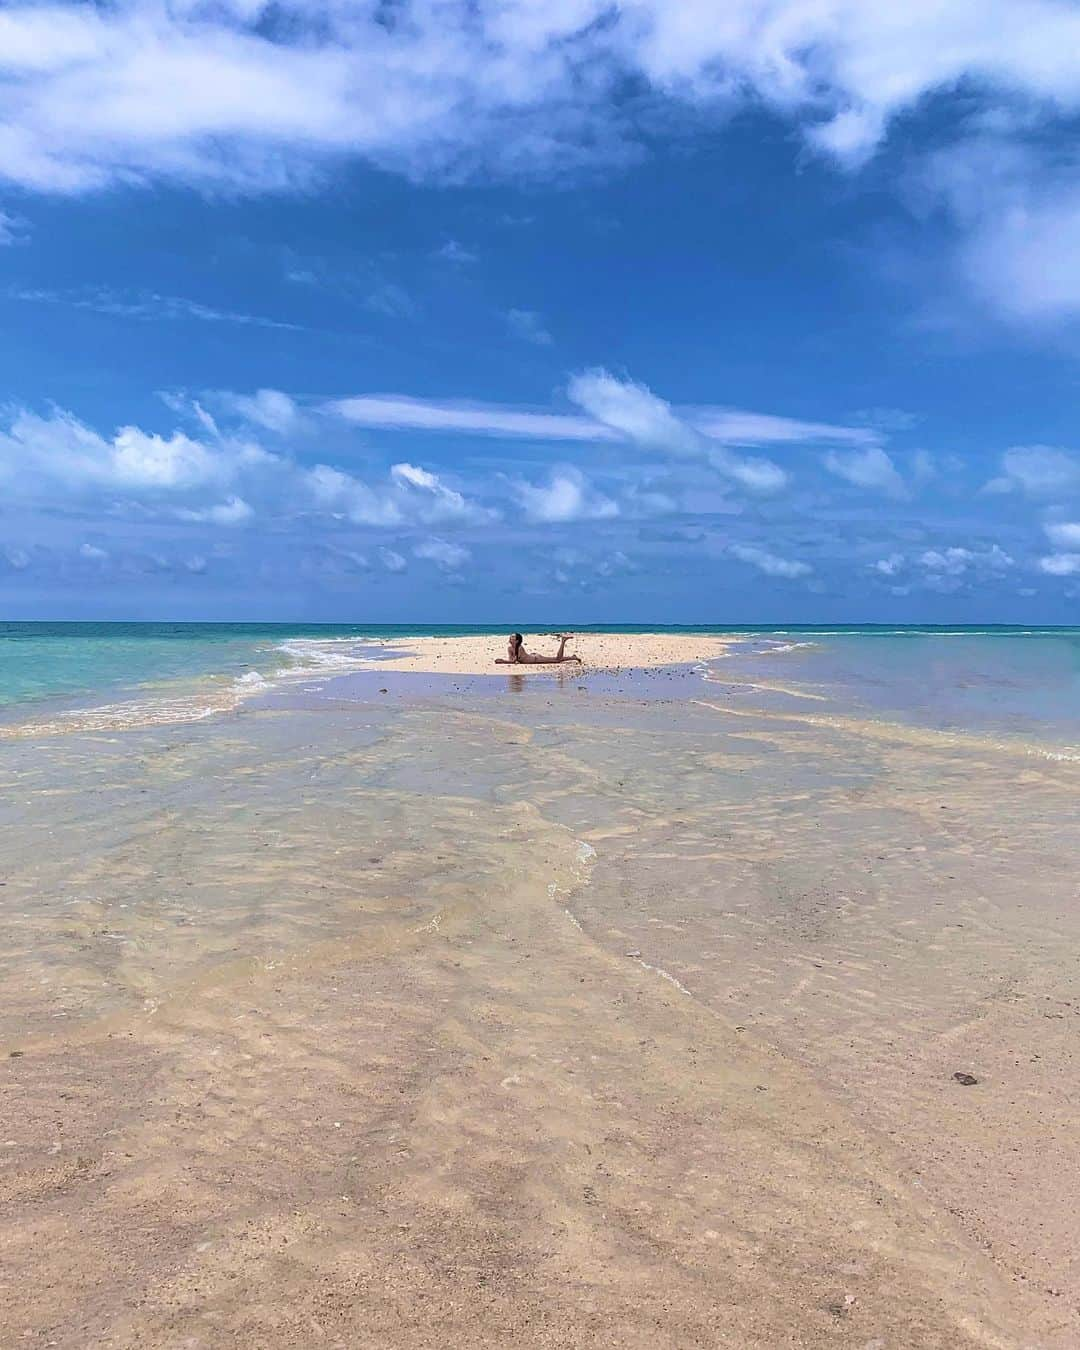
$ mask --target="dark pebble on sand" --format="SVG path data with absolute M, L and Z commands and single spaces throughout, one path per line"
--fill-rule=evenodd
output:
M 965 1086 L 976 1085 L 979 1081 L 975 1076 L 969 1073 L 957 1071 L 952 1075 L 955 1081 Z
M 13 1050 L 9 1052 L 9 1057 L 12 1058 L 23 1057 L 25 1052 L 18 1050 Z

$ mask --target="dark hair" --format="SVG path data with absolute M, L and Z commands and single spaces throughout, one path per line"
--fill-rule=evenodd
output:
M 515 656 L 522 643 L 523 638 L 521 633 L 515 632 L 511 634 L 511 638 L 514 648 Z

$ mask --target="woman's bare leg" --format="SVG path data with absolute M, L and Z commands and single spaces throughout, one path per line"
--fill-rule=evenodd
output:
M 572 634 L 560 634 L 558 651 L 554 657 L 547 657 L 535 658 L 546 664 L 558 664 L 572 662 L 581 663 L 581 658 L 575 654 L 566 655 L 565 650 L 566 645 Z

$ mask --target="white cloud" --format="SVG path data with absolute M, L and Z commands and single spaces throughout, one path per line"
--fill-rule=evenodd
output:
M 1022 320 L 1055 320 L 1080 315 L 1080 188 L 1021 206 L 1005 207 L 980 225 L 965 254 L 966 267 L 977 290 L 1006 316 Z
M 827 452 L 823 462 L 827 470 L 857 487 L 872 491 L 879 491 L 897 498 L 905 496 L 907 489 L 891 458 L 884 450 L 875 445 L 860 450 Z
M 872 153 L 894 119 L 933 92 L 973 83 L 999 105 L 1024 100 L 1068 113 L 1080 105 L 1080 13 L 1065 0 L 918 0 L 900 7 L 855 0 L 727 0 L 630 0 L 614 9 L 606 0 L 567 0 L 545 5 L 487 0 L 406 1 L 392 8 L 291 0 L 272 8 L 261 0 L 227 0 L 219 5 L 126 0 L 106 8 L 65 1 L 48 6 L 13 4 L 0 12 L 0 167 L 9 180 L 34 189 L 71 192 L 156 178 L 265 190 L 303 186 L 314 173 L 350 155 L 410 173 L 537 172 L 623 158 L 637 131 L 620 89 L 638 87 L 646 121 L 658 102 L 690 107 L 715 120 L 752 101 L 798 122 L 809 144 L 839 161 L 856 166 Z
M 461 493 L 449 487 L 435 474 L 408 463 L 398 463 L 391 467 L 391 479 L 399 487 L 423 499 L 417 511 L 421 519 L 429 523 L 448 520 L 456 520 L 460 522 L 479 522 L 494 518 L 496 513 L 466 500 Z
M 1080 548 L 1080 522 L 1049 522 L 1044 525 L 1044 530 L 1051 543 L 1058 548 L 1066 550 L 1074 548 Z
M 3 557 L 13 570 L 22 571 L 29 567 L 31 559 L 28 551 L 13 545 L 2 550 Z
M 94 496 L 111 503 L 125 502 L 146 515 L 220 526 L 236 526 L 257 514 L 286 519 L 299 511 L 320 512 L 379 529 L 401 525 L 480 524 L 499 518 L 496 510 L 471 501 L 432 472 L 405 462 L 368 481 L 326 463 L 306 468 L 249 440 L 225 436 L 201 406 L 169 394 L 165 401 L 175 410 L 193 414 L 208 434 L 203 440 L 177 430 L 166 436 L 128 425 L 107 438 L 61 409 L 43 417 L 20 408 L 10 414 L 7 429 L 0 425 L 0 479 L 9 501 L 27 499 L 54 505 L 64 499 Z M 234 410 L 284 427 L 292 422 L 291 401 L 262 390 L 250 407 L 237 395 Z
M 282 330 L 301 331 L 298 325 L 240 311 L 224 310 L 182 297 L 170 296 L 149 292 L 128 293 L 102 288 L 85 291 L 59 291 L 40 288 L 15 288 L 6 291 L 9 298 L 30 303 L 57 305 L 142 321 L 174 321 L 193 320 L 203 322 L 233 324 Z M 2 134 L 0 134 L 0 155 L 2 155 Z
M 234 495 L 229 497 L 223 502 L 199 509 L 179 508 L 176 512 L 177 517 L 184 520 L 222 525 L 238 525 L 254 517 L 254 509 L 242 498 Z
M 645 386 L 629 380 L 620 380 L 603 369 L 593 369 L 574 376 L 569 382 L 568 393 L 571 401 L 586 411 L 596 421 L 629 440 L 672 455 L 695 459 L 703 457 L 704 448 L 701 434 L 676 415 L 669 404 L 655 395 Z
M 767 575 L 791 579 L 810 574 L 813 570 L 810 565 L 799 560 L 789 560 L 758 547 L 749 545 L 731 544 L 727 549 L 734 557 L 755 567 Z
M 1027 324 L 1054 323 L 1080 316 L 1080 187 L 1076 186 L 1077 163 L 1070 136 L 1050 139 L 999 132 L 971 136 L 927 159 L 916 181 L 921 194 L 942 201 L 964 229 L 957 255 L 958 268 L 976 296 L 1002 317 Z
M 436 250 L 435 256 L 443 260 L 459 266 L 469 265 L 477 261 L 477 255 L 465 247 L 458 241 L 452 238 L 446 240 L 444 244 Z
M 1056 553 L 1040 558 L 1038 564 L 1040 570 L 1049 575 L 1061 577 L 1080 574 L 1080 553 Z
M 630 440 L 694 458 L 729 447 L 807 443 L 874 445 L 879 438 L 871 429 L 802 421 L 732 408 L 703 406 L 675 410 L 642 386 L 617 379 L 603 371 L 589 371 L 570 380 L 571 399 L 592 415 L 565 414 L 510 405 L 479 402 L 425 400 L 402 395 L 361 395 L 329 402 L 323 410 L 358 425 L 393 430 L 418 430 L 454 434 L 479 434 L 510 438 L 595 443 Z
M 111 439 L 103 437 L 69 414 L 58 411 L 44 418 L 24 410 L 17 410 L 6 432 L 0 431 L 0 470 L 16 478 L 52 481 L 70 490 L 93 486 L 127 492 L 168 493 L 227 483 L 252 466 L 267 464 L 273 459 L 256 446 L 237 441 L 208 445 L 177 432 L 165 438 L 133 426 L 121 427 Z
M 512 308 L 506 314 L 507 325 L 512 335 L 524 341 L 537 345 L 551 345 L 553 340 L 551 334 L 545 327 L 539 314 L 532 310 Z
M 861 445 L 875 445 L 880 439 L 879 433 L 869 427 L 854 427 L 806 421 L 730 408 L 706 407 L 684 407 L 679 413 L 689 424 L 704 435 L 728 445 L 742 447 L 816 442 Z
M 385 569 L 392 573 L 400 573 L 406 570 L 408 565 L 407 560 L 402 554 L 390 548 L 382 547 L 378 550 L 379 557 Z
M 537 486 L 526 482 L 515 483 L 514 489 L 528 517 L 540 523 L 563 523 L 588 519 L 611 519 L 620 513 L 616 502 L 593 489 L 581 473 L 571 468 L 562 468 L 553 471 L 547 484 Z
M 494 404 L 424 400 L 401 395 L 363 395 L 334 401 L 325 408 L 354 424 L 389 429 L 417 430 L 539 439 L 582 441 L 586 442 L 619 439 L 613 432 L 584 417 L 560 415 Z
M 1015 566 L 1015 560 L 995 543 L 989 549 L 973 550 L 960 546 L 949 547 L 942 550 L 927 550 L 919 556 L 918 561 L 923 568 L 930 572 L 943 574 L 952 577 L 958 577 L 972 572 L 997 573 Z
M 16 217 L 0 209 L 0 247 L 13 245 L 20 242 L 24 239 L 23 222 Z
M 870 564 L 871 569 L 885 576 L 890 577 L 894 576 L 903 569 L 905 562 L 903 555 L 895 552 Z
M 387 527 L 402 524 L 404 517 L 400 505 L 391 495 L 378 492 L 361 480 L 331 466 L 319 464 L 305 474 L 305 478 L 310 494 L 317 505 L 329 511 L 343 515 L 355 523 L 374 526 Z
M 621 380 L 602 369 L 593 369 L 574 376 L 568 386 L 568 397 L 601 424 L 646 449 L 658 451 L 675 458 L 704 461 L 725 476 L 754 491 L 772 492 L 782 487 L 787 483 L 787 474 L 769 460 L 740 457 L 678 415 L 669 404 L 643 385 L 629 380 Z
M 471 558 L 469 548 L 435 537 L 417 543 L 413 550 L 415 557 L 432 561 L 443 570 L 452 571 L 459 569 Z
M 80 547 L 78 551 L 80 556 L 85 559 L 92 561 L 103 561 L 109 557 L 109 553 L 105 550 L 88 542 L 84 542 Z
M 212 396 L 218 405 L 251 423 L 282 435 L 295 431 L 301 422 L 301 416 L 293 399 L 279 390 L 263 388 L 249 396 L 227 391 L 219 391 Z
M 1080 486 L 1080 459 L 1060 448 L 1038 445 L 1010 448 L 1001 456 L 1002 475 L 986 484 L 984 491 L 995 493 L 1007 492 L 1017 489 L 1033 497 L 1055 496 Z

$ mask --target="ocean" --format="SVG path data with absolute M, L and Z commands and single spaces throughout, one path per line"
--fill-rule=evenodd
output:
M 0 1343 L 44 1326 L 59 1345 L 266 1345 L 280 1328 L 292 1344 L 395 1344 L 403 1297 L 430 1311 L 425 1343 L 637 1345 L 746 1344 L 901 1346 L 1080 1346 L 1069 1282 L 1075 1259 L 1079 915 L 1078 631 L 741 628 L 727 644 L 687 641 L 680 666 L 486 673 L 506 639 L 492 636 L 471 676 L 388 669 L 375 635 L 407 648 L 413 629 L 206 625 L 19 625 L 0 634 L 6 712 L 0 722 L 0 1054 L 10 1103 L 0 1140 L 8 1281 Z M 445 1310 L 470 1306 L 486 1319 L 459 1337 Z M 624 627 L 615 656 L 632 661 L 638 638 Z
M 817 700 L 829 709 L 943 729 L 1029 738 L 1072 757 L 1080 740 L 1080 628 L 1075 627 L 822 625 L 738 626 L 591 625 L 576 630 L 625 634 L 630 647 L 635 632 L 716 633 L 744 638 L 705 675 L 712 695 L 726 688 L 732 698 L 763 697 L 774 702 Z M 492 625 L 303 625 L 223 623 L 11 623 L 0 623 L 0 721 L 7 726 L 53 713 L 93 718 L 96 709 L 109 725 L 186 721 L 227 710 L 279 680 L 306 675 L 329 677 L 366 667 L 377 653 L 370 641 L 427 636 L 502 635 L 506 628 Z

